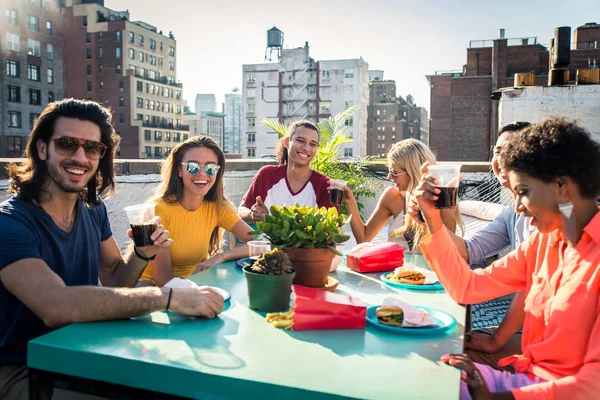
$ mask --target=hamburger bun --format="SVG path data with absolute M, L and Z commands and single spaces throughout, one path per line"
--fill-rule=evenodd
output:
M 380 323 L 384 324 L 398 327 L 402 326 L 404 316 L 403 315 L 403 311 L 401 307 L 394 305 L 388 305 L 386 306 L 382 306 L 377 308 L 375 313 Z
M 417 272 L 418 273 L 409 276 L 400 278 L 400 283 L 415 285 L 423 285 L 425 282 L 425 276 Z
M 408 267 L 399 267 L 394 270 L 394 273 L 395 277 L 400 278 L 406 277 L 414 274 L 418 272 Z

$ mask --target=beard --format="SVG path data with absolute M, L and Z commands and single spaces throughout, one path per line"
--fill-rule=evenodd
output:
M 51 161 L 47 153 L 46 167 L 47 165 L 48 176 L 52 182 L 56 183 L 56 186 L 66 193 L 81 193 L 87 186 L 93 175 L 87 180 L 79 182 L 70 182 L 64 174 L 66 174 L 63 168 L 74 167 L 85 169 L 87 174 L 91 170 L 91 166 L 73 161 L 67 161 L 57 164 Z

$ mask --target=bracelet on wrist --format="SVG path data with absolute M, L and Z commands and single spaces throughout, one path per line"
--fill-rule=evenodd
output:
M 147 258 L 141 255 L 138 251 L 136 246 L 134 246 L 134 252 L 137 257 L 143 260 L 148 262 L 154 260 L 156 257 L 156 255 L 155 255 L 151 257 Z
M 168 300 L 167 302 L 166 309 L 164 310 L 169 311 L 170 303 L 171 303 L 172 293 L 173 289 L 171 288 L 169 288 Z

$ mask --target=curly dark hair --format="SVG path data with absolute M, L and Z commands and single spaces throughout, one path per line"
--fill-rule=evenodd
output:
M 101 141 L 107 148 L 105 155 L 99 161 L 97 172 L 80 195 L 88 205 L 94 205 L 99 203 L 99 196 L 106 198 L 110 197 L 114 192 L 114 157 L 121 138 L 116 134 L 111 122 L 112 116 L 110 110 L 92 101 L 86 101 L 71 98 L 49 103 L 38 118 L 29 136 L 24 155 L 26 159 L 21 165 L 12 163 L 8 166 L 9 182 L 9 191 L 27 199 L 40 200 L 40 196 L 44 193 L 43 184 L 47 178 L 48 170 L 46 164 L 39 157 L 36 145 L 38 140 L 48 143 L 53 135 L 56 121 L 61 117 L 78 119 L 91 122 L 99 126 L 101 133 Z
M 564 118 L 548 117 L 539 123 L 531 125 L 523 130 L 522 134 L 513 136 L 503 148 L 501 154 L 501 169 L 508 171 L 512 170 L 525 173 L 544 182 L 550 182 L 557 177 L 568 176 L 577 184 L 582 197 L 594 199 L 600 195 L 600 144 L 594 141 L 586 130 L 575 123 Z
M 313 122 L 306 120 L 302 120 L 293 122 L 289 125 L 286 136 L 280 138 L 277 144 L 276 149 L 276 157 L 279 165 L 283 165 L 287 164 L 288 160 L 288 149 L 284 146 L 284 142 L 287 137 L 291 140 L 297 129 L 297 128 L 302 127 L 310 129 L 316 131 L 320 138 L 319 128 Z
M 530 122 L 522 121 L 516 121 L 507 124 L 501 127 L 498 133 L 498 136 L 501 136 L 503 133 L 508 132 L 515 132 L 523 130 L 525 128 L 530 126 L 531 124 Z

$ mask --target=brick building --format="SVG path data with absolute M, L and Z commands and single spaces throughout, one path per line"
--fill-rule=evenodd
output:
M 36 120 L 48 102 L 64 98 L 65 93 L 64 70 L 64 36 L 62 19 L 57 1 L 37 0 L 4 0 L 2 9 L 4 14 L 0 27 L 0 85 L 2 92 L 0 99 L 0 157 L 20 157 L 26 145 L 26 140 Z
M 121 144 L 118 155 L 122 158 L 162 158 L 179 142 L 186 140 L 189 134 L 189 127 L 183 124 L 183 108 L 182 85 L 176 80 L 176 41 L 172 35 L 165 36 L 153 26 L 141 21 L 130 21 L 128 12 L 117 12 L 104 7 L 104 0 L 66 0 L 64 11 L 65 20 L 66 96 L 93 100 L 110 107 L 113 113 L 113 123 L 117 132 L 121 137 Z
M 367 128 L 367 154 L 372 156 L 385 157 L 389 149 L 394 143 L 407 138 L 415 138 L 428 144 L 428 124 L 427 111 L 422 107 L 416 107 L 410 94 L 406 99 L 396 96 L 396 83 L 392 80 L 372 80 L 369 84 L 369 98 Z
M 495 143 L 498 126 L 498 118 L 497 103 L 491 100 L 490 96 L 492 92 L 500 88 L 513 86 L 515 73 L 535 71 L 535 85 L 547 85 L 548 80 L 549 60 L 548 48 L 538 43 L 537 38 L 531 38 L 505 39 L 501 29 L 501 38 L 492 40 L 471 41 L 467 53 L 467 62 L 462 71 L 442 72 L 427 76 L 431 89 L 430 120 L 430 147 L 436 151 L 439 160 L 474 161 L 482 161 L 489 160 L 491 156 L 491 146 Z M 574 41 L 571 47 L 571 80 L 575 79 L 575 69 L 588 67 L 588 59 L 600 59 L 600 25 L 593 23 L 576 28 L 573 37 Z

